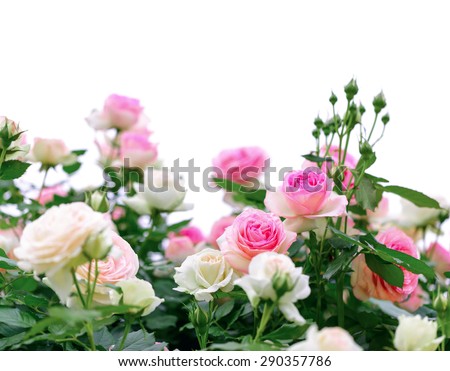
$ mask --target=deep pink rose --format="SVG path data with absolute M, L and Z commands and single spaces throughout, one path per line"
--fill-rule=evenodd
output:
M 243 273 L 248 273 L 248 267 L 252 258 L 264 252 L 276 252 L 281 254 L 285 254 L 290 246 L 296 239 L 296 233 L 285 230 L 284 226 L 278 216 L 260 210 L 249 208 L 236 217 L 232 225 L 226 228 L 224 233 L 217 241 L 220 249 L 228 262 L 234 270 Z
M 268 191 L 264 202 L 267 208 L 276 215 L 286 218 L 285 223 L 287 229 L 296 232 L 300 232 L 312 229 L 316 227 L 314 220 L 318 218 L 341 216 L 346 213 L 347 200 L 345 196 L 339 195 L 332 191 L 332 183 L 320 169 L 312 167 L 304 170 L 293 171 L 285 175 L 283 184 L 274 192 Z
M 137 124 L 143 109 L 138 99 L 131 98 L 115 94 L 111 94 L 106 100 L 104 104 L 103 113 L 106 120 L 110 123 L 112 127 L 123 130 L 126 130 Z
M 218 238 L 223 235 L 224 232 L 227 227 L 231 226 L 236 218 L 236 216 L 225 216 L 227 217 L 223 217 L 215 222 L 212 227 L 208 239 L 209 246 L 210 245 L 216 248 L 219 248 L 217 241 Z
M 414 292 L 418 284 L 418 275 L 414 274 L 400 266 L 404 274 L 404 280 L 403 287 L 397 287 L 390 285 L 378 275 L 370 270 L 366 263 L 364 255 L 359 255 L 352 263 L 353 272 L 351 278 L 351 283 L 353 288 L 353 292 L 356 298 L 360 300 L 366 300 L 371 297 L 377 299 L 395 302 L 403 302 L 408 296 Z M 399 229 L 394 227 L 382 232 L 378 233 L 376 239 L 381 243 L 394 250 L 399 251 L 417 258 L 419 256 L 417 248 L 412 239 Z
M 259 147 L 242 147 L 240 148 L 224 150 L 212 161 L 214 166 L 221 170 L 222 174 L 218 174 L 217 178 L 222 178 L 231 180 L 234 182 L 244 185 L 249 185 L 252 183 L 252 179 L 257 179 L 260 175 L 264 167 L 264 162 L 268 157 L 264 150 Z
M 431 262 L 435 264 L 435 271 L 442 276 L 443 276 L 445 272 L 450 272 L 450 251 L 438 243 L 434 243 L 429 246 L 426 252 L 426 256 L 428 257 Z
M 61 196 L 63 197 L 67 195 L 67 191 L 60 185 L 54 185 L 56 186 L 45 187 L 42 191 L 39 198 L 37 200 L 41 205 L 45 205 L 48 203 L 53 201 L 55 195 Z
M 155 162 L 158 154 L 156 145 L 150 142 L 147 133 L 133 132 L 123 132 L 120 136 L 120 156 L 123 163 L 127 167 L 138 167 L 144 169 Z
M 189 238 L 195 245 L 205 241 L 205 236 L 204 236 L 202 231 L 197 227 L 193 226 L 187 226 L 189 227 L 182 228 L 178 233 L 179 236 L 184 236 Z
M 185 236 L 178 236 L 174 233 L 170 233 L 168 237 L 169 237 L 169 242 L 165 251 L 165 257 L 177 265 L 181 265 L 181 264 L 187 257 L 196 253 L 195 245 L 189 237 Z
M 139 261 L 136 254 L 127 241 L 126 241 L 116 233 L 112 231 L 113 246 L 112 250 L 105 260 L 98 260 L 98 267 L 99 273 L 97 281 L 98 284 L 114 284 L 124 280 L 128 280 L 135 277 L 139 269 Z M 87 279 L 89 276 L 89 263 L 87 263 L 78 267 L 76 273 L 79 278 Z M 91 272 L 91 279 L 94 280 L 94 269 Z

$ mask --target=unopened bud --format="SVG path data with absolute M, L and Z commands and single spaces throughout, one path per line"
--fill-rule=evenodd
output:
M 314 124 L 317 129 L 319 129 L 323 128 L 324 124 L 324 123 L 320 117 L 318 117 L 314 120 Z
M 390 117 L 388 113 L 387 113 L 381 117 L 383 118 L 381 119 L 384 125 L 385 125 L 390 121 Z
M 284 273 L 276 272 L 272 279 L 272 286 L 276 293 L 278 298 L 281 298 L 284 294 L 293 290 L 294 286 L 292 279 L 289 274 Z
M 368 156 L 372 154 L 373 154 L 373 150 L 370 144 L 366 141 L 365 141 L 361 143 L 359 149 L 360 153 L 364 158 L 364 156 Z
M 434 299 L 433 304 L 433 308 L 439 313 L 445 313 L 447 309 L 448 305 L 448 298 L 446 298 L 444 294 L 440 294 Z
M 345 94 L 346 92 L 346 97 L 348 101 L 352 100 L 356 94 L 357 94 L 359 89 L 357 85 L 357 83 L 355 79 L 352 79 L 344 88 Z
M 314 129 L 312 132 L 313 137 L 317 139 L 320 137 L 320 130 L 318 129 Z
M 329 99 L 330 103 L 334 106 L 338 100 L 337 96 L 333 93 L 335 92 L 332 92 L 330 97 Z
M 90 260 L 97 259 L 101 260 L 105 258 L 109 253 L 112 247 L 113 243 L 110 229 L 106 229 L 97 233 L 93 233 L 88 237 L 83 246 L 83 252 Z
M 93 192 L 95 193 L 90 193 L 90 192 L 86 194 L 85 201 L 93 210 L 99 212 L 104 213 L 109 211 L 109 203 L 108 201 L 105 193 L 98 191 Z
M 374 97 L 373 104 L 375 112 L 375 113 L 379 113 L 382 109 L 386 107 L 386 100 L 384 95 L 382 91 L 378 94 L 378 95 Z

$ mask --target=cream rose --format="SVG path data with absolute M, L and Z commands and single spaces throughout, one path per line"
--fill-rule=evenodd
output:
M 207 248 L 195 254 L 187 257 L 180 267 L 175 268 L 175 274 L 174 279 L 178 286 L 174 290 L 191 294 L 199 301 L 210 301 L 213 299 L 212 294 L 220 290 L 227 293 L 233 289 L 234 272 L 224 258 L 221 252 L 210 248 Z
M 56 139 L 51 139 L 35 138 L 34 145 L 32 149 L 31 156 L 33 161 L 41 163 L 46 166 L 55 166 L 59 164 L 67 165 L 76 162 L 76 157 L 65 144 L 62 140 Z
M 362 351 L 362 348 L 358 345 L 347 331 L 339 327 L 322 328 L 324 329 L 318 331 L 317 325 L 312 325 L 308 330 L 306 336 L 306 340 L 292 345 L 286 350 L 291 351 Z
M 405 316 L 403 315 L 399 317 L 399 324 L 395 332 L 394 343 L 395 348 L 400 351 L 432 351 L 436 350 L 440 343 L 444 340 L 444 336 L 437 338 L 437 323 L 426 318 L 422 318 L 418 315 L 414 316 Z
M 160 298 L 156 297 L 154 290 L 152 286 L 149 282 L 139 279 L 132 279 L 118 282 L 116 285 L 122 289 L 123 297 L 123 304 L 137 307 L 138 308 L 129 309 L 130 313 L 138 313 L 142 310 L 142 316 L 146 316 L 155 310 L 164 300 Z
M 73 282 L 70 270 L 85 261 L 83 254 L 83 246 L 90 236 L 109 229 L 109 223 L 101 213 L 95 212 L 86 204 L 79 202 L 52 207 L 40 217 L 25 227 L 20 242 L 20 246 L 14 250 L 19 262 L 19 266 L 25 270 L 31 270 L 38 274 L 45 273 L 50 287 L 57 293 L 61 300 L 65 302 L 71 290 Z
M 291 259 L 285 255 L 279 254 L 272 252 L 265 252 L 254 257 L 250 263 L 249 268 L 249 274 L 235 281 L 235 284 L 243 288 L 247 295 L 253 307 L 257 306 L 261 299 L 266 300 L 270 300 L 278 305 L 279 308 L 287 320 L 304 325 L 305 321 L 294 304 L 298 300 L 307 298 L 311 291 L 309 285 L 309 277 L 301 273 L 303 268 L 296 268 Z

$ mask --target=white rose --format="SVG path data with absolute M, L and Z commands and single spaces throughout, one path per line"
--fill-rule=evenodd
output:
M 91 114 L 85 119 L 89 126 L 90 126 L 95 130 L 107 130 L 111 128 L 112 127 L 110 122 L 106 116 L 101 112 L 97 110 L 92 110 Z
M 144 176 L 144 184 L 136 184 L 135 189 L 137 193 L 135 196 L 125 199 L 124 203 L 141 215 L 150 214 L 154 210 L 167 211 L 182 210 L 186 210 L 186 206 L 182 204 L 186 194 L 186 190 L 183 185 L 181 178 L 175 179 L 174 174 L 170 172 L 152 168 L 146 168 Z
M 280 310 L 288 321 L 304 325 L 305 321 L 294 304 L 297 300 L 304 299 L 309 296 L 311 291 L 309 285 L 309 277 L 301 273 L 303 268 L 296 268 L 291 259 L 285 255 L 279 254 L 272 252 L 267 252 L 258 255 L 251 260 L 249 267 L 249 274 L 235 281 L 235 284 L 241 286 L 246 293 L 253 307 L 257 306 L 261 299 L 266 300 L 270 300 L 277 303 Z
M 176 272 L 174 278 L 175 282 L 179 285 L 174 290 L 191 294 L 199 301 L 211 301 L 213 298 L 211 294 L 220 290 L 227 293 L 233 289 L 234 272 L 224 258 L 221 251 L 209 248 L 205 248 L 197 253 L 186 258 L 180 267 L 174 269 Z
M 401 227 L 406 228 L 416 228 L 423 227 L 429 225 L 435 224 L 443 210 L 431 208 L 423 208 L 415 206 L 414 204 L 406 200 L 402 199 L 400 200 L 402 209 L 401 213 L 398 218 L 398 223 Z M 444 209 L 448 209 L 447 201 L 441 198 L 437 197 L 436 198 Z
M 19 239 L 18 234 L 22 233 L 21 232 L 20 230 L 16 232 L 13 228 L 9 228 L 11 229 L 6 229 L 4 230 L 0 229 L 0 249 L 2 249 L 8 254 L 14 250 L 19 244 Z
M 443 340 L 444 336 L 437 338 L 437 323 L 426 318 L 422 318 L 418 315 L 414 316 L 405 316 L 403 315 L 399 317 L 399 324 L 396 330 L 394 338 L 394 345 L 397 350 L 402 351 L 434 351 Z
M 146 316 L 155 310 L 164 300 L 155 296 L 154 290 L 151 284 L 145 280 L 137 279 L 129 279 L 131 280 L 120 281 L 116 285 L 122 289 L 123 297 L 123 304 L 138 307 L 134 309 L 130 309 L 130 313 L 137 313 L 143 310 L 142 316 Z
M 56 139 L 51 139 L 35 138 L 34 145 L 32 149 L 31 156 L 33 161 L 42 163 L 43 165 L 50 166 L 55 166 L 59 164 L 67 165 L 76 162 L 76 157 L 65 144 L 62 140 Z
M 19 262 L 19 266 L 25 270 L 31 270 L 38 274 L 45 273 L 50 287 L 54 290 L 63 302 L 65 302 L 72 288 L 73 281 L 70 270 L 85 261 L 83 254 L 83 245 L 91 235 L 96 234 L 108 229 L 109 224 L 102 214 L 94 211 L 84 203 L 77 202 L 53 207 L 40 217 L 25 227 L 22 234 L 19 247 L 14 250 Z
M 316 325 L 312 325 L 308 330 L 306 336 L 306 340 L 292 345 L 286 350 L 291 351 L 362 351 L 362 348 L 358 345 L 347 331 L 339 327 L 322 328 L 319 332 Z

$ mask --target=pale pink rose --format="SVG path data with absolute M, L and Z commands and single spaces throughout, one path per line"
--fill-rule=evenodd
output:
M 242 148 L 230 149 L 221 151 L 217 157 L 213 161 L 213 165 L 219 169 L 223 174 L 217 174 L 217 178 L 229 179 L 236 183 L 244 185 L 251 185 L 253 179 L 257 179 L 263 171 L 265 161 L 268 157 L 264 150 L 259 147 L 240 147 Z
M 122 281 L 131 279 L 135 277 L 139 269 L 139 260 L 136 254 L 127 241 L 126 241 L 116 233 L 112 231 L 112 236 L 113 246 L 112 250 L 105 260 L 98 260 L 98 267 L 99 273 L 97 281 L 98 284 L 114 284 Z M 89 276 L 89 262 L 78 267 L 76 273 L 78 278 L 87 280 Z M 91 271 L 91 280 L 94 280 L 94 268 Z
M 178 236 L 174 233 L 170 233 L 168 237 L 169 237 L 169 242 L 165 251 L 165 257 L 177 265 L 179 265 L 189 256 L 193 255 L 196 251 L 195 245 L 191 239 L 187 236 Z
M 399 306 L 404 309 L 410 312 L 414 312 L 418 310 L 421 306 L 423 306 L 428 299 L 428 294 L 424 291 L 420 285 L 417 285 L 416 289 L 413 291 L 406 301 L 405 301 L 398 303 Z
M 39 162 L 46 166 L 55 166 L 59 164 L 67 165 L 72 163 L 76 161 L 76 156 L 72 154 L 70 150 L 62 140 L 56 139 L 51 139 L 35 138 L 33 147 L 31 153 L 32 161 Z
M 111 216 L 112 220 L 116 221 L 124 217 L 125 215 L 125 210 L 123 207 L 117 206 L 112 210 Z
M 121 161 L 120 158 L 120 151 L 118 146 L 114 147 L 112 144 L 112 140 L 105 135 L 105 136 L 95 139 L 95 144 L 97 147 L 99 154 L 99 163 L 105 167 L 111 165 L 116 165 L 120 166 Z
M 226 228 L 232 225 L 237 216 L 227 216 L 223 217 L 215 222 L 212 227 L 208 239 L 208 244 L 216 248 L 219 248 L 217 241 L 220 236 L 222 236 L 225 231 Z
M 103 110 L 104 115 L 111 124 L 111 126 L 122 130 L 126 130 L 137 124 L 140 116 L 144 108 L 140 105 L 140 101 L 136 99 L 118 95 L 116 94 L 112 94 L 106 99 Z
M 17 259 L 14 253 L 14 249 L 18 247 L 20 243 L 20 238 L 22 234 L 23 228 L 19 227 L 4 229 L 0 229 L 0 249 L 2 249 L 11 260 L 17 260 Z
M 426 252 L 426 256 L 428 257 L 431 262 L 435 264 L 435 271 L 442 276 L 443 276 L 445 272 L 450 272 L 450 251 L 438 243 L 432 243 L 428 248 Z
M 266 207 L 272 212 L 278 216 L 286 218 L 285 223 L 286 228 L 291 231 L 300 232 L 313 229 L 317 227 L 314 220 L 319 218 L 340 216 L 345 215 L 348 202 L 345 196 L 336 194 L 332 189 L 332 183 L 320 169 L 311 167 L 307 169 L 294 171 L 290 172 L 285 176 L 283 184 L 274 192 L 268 191 L 264 202 Z
M 378 205 L 375 209 L 374 211 L 368 210 L 367 211 L 367 218 L 369 222 L 375 226 L 378 226 L 386 221 L 387 221 L 387 217 L 389 212 L 389 199 L 386 197 L 382 197 Z
M 217 241 L 218 245 L 224 256 L 233 269 L 242 273 L 248 273 L 248 268 L 252 258 L 264 252 L 273 252 L 285 254 L 290 246 L 296 239 L 296 233 L 286 230 L 282 222 L 276 215 L 255 209 L 249 208 L 236 217 L 232 225 L 226 228 L 224 233 Z
M 62 197 L 67 196 L 67 191 L 60 185 L 54 185 L 56 186 L 45 187 L 40 194 L 40 196 L 37 200 L 41 205 L 45 205 L 53 201 L 55 195 L 62 196 Z
M 127 167 L 136 167 L 144 169 L 155 162 L 157 159 L 158 154 L 157 149 L 157 145 L 150 142 L 147 134 L 144 134 L 132 132 L 123 132 L 120 136 L 120 155 L 123 165 Z
M 390 285 L 378 275 L 370 270 L 366 263 L 364 255 L 359 255 L 352 263 L 353 272 L 351 278 L 351 283 L 353 288 L 353 292 L 356 298 L 360 300 L 366 300 L 369 298 L 392 301 L 393 302 L 403 302 L 408 296 L 414 292 L 418 284 L 418 275 L 411 272 L 400 266 L 404 274 L 404 280 L 403 287 L 397 287 Z M 414 244 L 413 240 L 409 237 L 401 230 L 393 227 L 383 232 L 378 233 L 376 240 L 394 250 L 399 251 L 417 258 L 419 256 L 417 248 Z
M 205 241 L 205 236 L 204 236 L 202 231 L 197 227 L 193 226 L 189 226 L 181 229 L 178 233 L 178 235 L 187 237 L 191 239 L 191 240 L 195 245 Z

